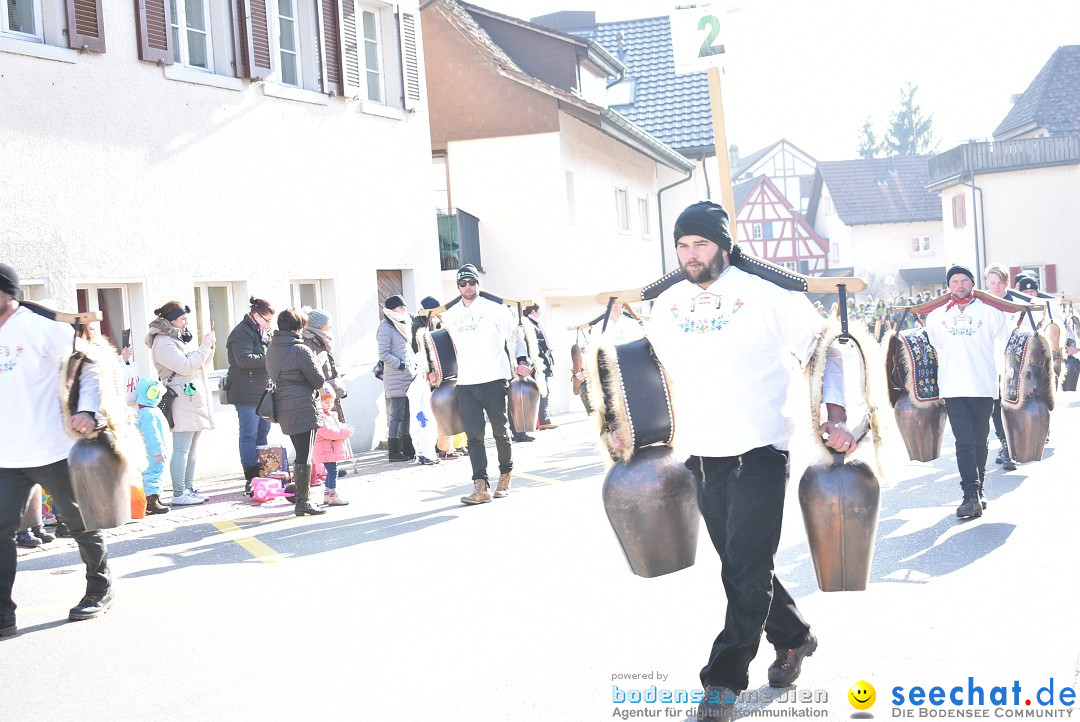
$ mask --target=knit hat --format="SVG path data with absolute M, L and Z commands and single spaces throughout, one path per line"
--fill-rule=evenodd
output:
M 420 304 L 423 309 L 431 310 L 437 308 L 441 305 L 439 301 L 433 297 L 427 296 L 421 300 Z
M 385 300 L 384 305 L 385 308 L 390 310 L 405 306 L 406 305 L 404 299 L 399 295 L 392 295 Z
M 729 215 L 721 205 L 707 201 L 703 201 L 691 205 L 682 212 L 676 221 L 674 232 L 674 238 L 677 243 L 680 238 L 687 235 L 696 235 L 707 239 L 719 245 L 723 250 L 732 251 L 732 241 L 728 226 Z
M 475 266 L 471 264 L 465 264 L 458 269 L 456 277 L 456 281 L 459 285 L 463 280 L 470 279 L 474 279 L 479 285 L 479 273 Z
M 336 393 L 332 386 L 328 383 L 324 383 L 321 388 L 320 395 L 320 401 L 327 398 L 332 399 L 336 399 Z
M 948 283 L 953 276 L 957 274 L 961 274 L 965 275 L 974 282 L 974 274 L 967 268 L 960 265 L 954 265 L 949 268 L 946 274 L 946 283 Z
M 1037 291 L 1039 290 L 1039 283 L 1036 278 L 1029 276 L 1021 276 L 1016 284 L 1019 291 L 1024 291 L 1033 289 Z
M 19 288 L 19 277 L 15 270 L 10 266 L 6 264 L 0 263 L 0 291 L 12 296 L 17 296 Z
M 319 309 L 312 309 L 308 311 L 308 324 L 309 328 L 318 329 L 322 329 L 326 324 L 330 322 L 330 316 L 326 311 Z

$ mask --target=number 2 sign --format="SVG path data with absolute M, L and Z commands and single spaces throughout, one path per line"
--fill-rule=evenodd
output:
M 680 74 L 701 71 L 716 66 L 721 66 L 725 47 L 723 42 L 725 29 L 724 14 L 719 5 L 705 4 L 691 7 L 683 6 L 676 7 L 669 15 L 675 73 Z

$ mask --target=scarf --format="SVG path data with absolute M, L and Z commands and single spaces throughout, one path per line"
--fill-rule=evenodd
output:
M 302 333 L 303 338 L 308 339 L 318 340 L 321 344 L 328 352 L 332 352 L 333 336 L 321 329 L 306 327 Z
M 411 342 L 410 335 L 412 317 L 407 313 L 399 313 L 389 309 L 383 308 L 382 311 L 386 318 L 390 321 L 392 326 L 398 331 L 405 340 L 408 345 Z

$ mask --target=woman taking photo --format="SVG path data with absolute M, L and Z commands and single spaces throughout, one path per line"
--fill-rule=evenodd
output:
M 252 481 L 259 473 L 256 447 L 267 443 L 270 422 L 258 416 L 255 409 L 267 385 L 266 352 L 271 336 L 270 328 L 275 311 L 266 300 L 251 296 L 249 312 L 228 335 L 227 352 L 229 367 L 226 388 L 228 402 L 234 406 L 239 421 L 239 453 L 245 479 L 245 494 L 250 495 Z
M 313 507 L 309 502 L 312 467 L 309 459 L 315 433 L 321 422 L 321 412 L 317 394 L 325 380 L 312 351 L 303 342 L 302 333 L 308 322 L 307 314 L 300 309 L 290 308 L 278 314 L 277 326 L 266 355 L 266 366 L 270 379 L 275 383 L 274 400 L 275 418 L 283 433 L 290 436 L 295 450 L 294 469 L 296 516 L 325 514 L 325 510 Z
M 154 311 L 157 317 L 150 323 L 146 340 L 161 383 L 178 394 L 172 404 L 170 424 L 172 432 L 173 455 L 170 461 L 174 506 L 201 504 L 207 499 L 196 493 L 193 486 L 196 462 L 196 450 L 201 431 L 214 428 L 206 370 L 213 357 L 216 339 L 213 329 L 207 333 L 199 346 L 194 346 L 192 333 L 188 328 L 190 308 L 177 301 L 170 301 Z

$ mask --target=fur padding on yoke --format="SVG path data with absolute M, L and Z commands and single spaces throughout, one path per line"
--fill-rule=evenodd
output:
M 823 400 L 824 378 L 828 349 L 841 337 L 847 338 L 850 345 L 857 351 L 862 362 L 862 391 L 867 409 L 867 416 L 858 424 L 848 424 L 859 442 L 869 433 L 873 436 L 875 462 L 879 471 L 884 477 L 881 458 L 882 432 L 878 415 L 878 407 L 873 398 L 874 389 L 870 379 L 873 369 L 881 368 L 880 364 L 873 364 L 867 355 L 873 356 L 878 344 L 865 333 L 858 330 L 857 326 L 852 326 L 846 335 L 842 330 L 839 322 L 835 318 L 829 320 L 819 333 L 813 354 L 806 368 L 806 373 L 810 386 L 811 430 L 816 447 L 821 451 L 825 466 L 833 465 L 835 460 L 832 450 L 827 447 L 819 432 Z M 845 368 L 845 379 L 851 371 Z M 851 388 L 850 384 L 845 384 L 846 390 Z
M 533 371 L 533 379 L 537 385 L 541 397 L 546 397 L 548 393 L 545 373 L 546 365 L 540 353 L 539 344 L 536 328 L 532 323 L 519 323 L 516 333 L 523 337 L 527 351 L 530 366 Z
M 64 428 L 72 437 L 92 439 L 102 435 L 122 462 L 126 464 L 129 471 L 141 473 L 147 466 L 148 462 L 142 437 L 134 423 L 134 413 L 126 402 L 125 376 L 120 358 L 113 346 L 100 334 L 89 341 L 81 337 L 76 337 L 75 350 L 61 365 L 59 384 L 61 406 Z M 105 426 L 89 434 L 79 434 L 70 428 L 71 418 L 78 407 L 77 382 L 82 365 L 92 362 L 99 376 L 99 389 L 100 399 L 98 416 L 105 421 Z

